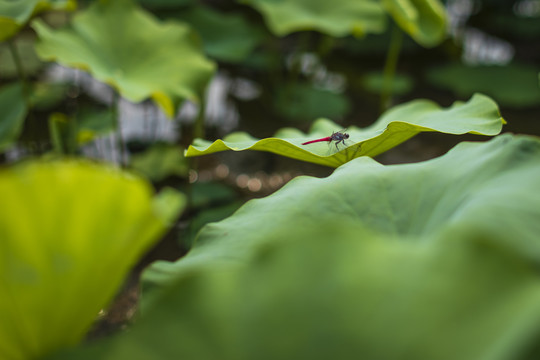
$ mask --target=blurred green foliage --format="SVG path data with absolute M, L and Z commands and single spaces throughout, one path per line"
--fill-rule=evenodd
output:
M 540 281 L 536 267 L 540 260 L 539 223 L 529 221 L 539 217 L 540 139 L 504 135 L 486 143 L 462 143 L 442 157 L 424 163 L 384 166 L 366 157 L 351 161 L 325 179 L 306 177 L 297 179 L 267 198 L 249 202 L 228 219 L 203 228 L 192 251 L 175 263 L 157 262 L 144 273 L 147 304 L 140 319 L 128 332 L 54 359 L 137 359 L 181 357 L 187 359 L 316 359 L 341 358 L 422 359 L 521 359 L 534 344 L 540 319 Z
M 487 143 L 462 143 L 442 157 L 416 164 L 386 166 L 370 159 L 421 133 L 498 135 L 509 118 L 505 130 L 538 135 L 540 37 L 537 1 L 341 0 L 259 0 L 217 1 L 169 0 L 80 0 L 76 13 L 74 0 L 0 0 L 0 165 L 0 329 L 0 359 L 68 358 L 81 359 L 246 359 L 359 358 L 376 359 L 537 359 L 540 289 L 538 269 L 539 138 L 502 135 Z M 106 308 L 135 264 L 134 276 L 154 259 L 176 259 L 190 249 L 179 261 L 154 263 L 143 273 L 142 310 L 129 331 L 88 345 L 56 355 L 51 353 L 82 342 L 99 311 Z M 390 152 L 410 163 L 450 149 L 451 136 L 424 134 Z M 328 178 L 300 177 L 264 199 L 243 202 L 275 191 L 293 176 L 305 172 L 324 177 L 326 170 L 258 153 L 232 153 L 187 160 L 182 151 L 191 156 L 227 150 L 258 150 L 337 168 Z M 325 137 L 340 129 L 351 135 L 345 144 L 301 143 Z M 137 312 L 135 304 L 119 308 L 125 315 Z M 103 159 L 115 159 L 118 166 L 98 164 Z M 261 192 L 239 180 L 255 180 Z M 114 318 L 115 305 L 105 317 Z M 96 164 L 80 157 L 97 158 Z M 185 206 L 184 217 L 175 220 Z M 406 154 L 416 148 L 416 157 Z
M 0 195 L 3 205 L 0 210 L 0 292 L 5 295 L 0 298 L 0 313 L 3 320 L 0 325 L 0 357 L 4 359 L 34 359 L 63 347 L 72 346 L 82 339 L 100 310 L 109 303 L 129 270 L 151 245 L 157 241 L 171 222 L 175 220 L 185 203 L 184 197 L 176 192 L 169 192 L 153 197 L 151 188 L 146 181 L 111 167 L 73 160 L 57 162 L 32 161 L 0 172 Z

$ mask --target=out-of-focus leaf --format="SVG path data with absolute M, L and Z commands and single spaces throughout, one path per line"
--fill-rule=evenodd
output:
M 87 9 L 74 16 L 71 27 L 59 30 L 53 30 L 37 19 L 31 24 L 41 39 L 36 45 L 37 55 L 46 60 L 53 60 L 67 66 L 81 68 L 88 71 L 97 79 L 109 84 L 118 90 L 122 96 L 133 102 L 139 102 L 151 97 L 169 117 L 174 116 L 181 101 L 187 99 L 197 102 L 214 71 L 214 64 L 204 57 L 187 26 L 174 22 L 160 23 L 152 15 L 133 4 L 131 0 L 105 0 L 95 2 Z
M 19 82 L 14 84 L 8 85 L 0 89 L 0 151 L 3 151 L 16 141 L 20 135 L 27 112 L 27 107 L 24 98 L 23 91 L 23 87 Z
M 475 92 L 483 92 L 491 96 L 502 105 L 518 107 L 531 106 L 540 104 L 540 92 L 537 81 L 538 68 L 524 65 L 514 64 L 503 66 L 476 66 L 472 67 L 461 64 L 453 64 L 432 69 L 428 73 L 428 80 L 435 85 L 452 90 L 457 96 L 469 96 Z
M 59 105 L 66 98 L 66 94 L 68 90 L 70 85 L 65 83 L 39 82 L 35 82 L 32 87 L 32 91 L 30 95 L 30 100 L 33 108 L 42 111 L 46 111 L 51 109 Z
M 0 42 L 10 38 L 18 32 L 29 20 L 33 16 L 44 11 L 53 10 L 60 10 L 71 11 L 76 9 L 76 0 L 0 0 Z
M 331 2 L 322 0 L 291 0 L 285 1 L 263 0 L 243 0 L 243 2 L 255 8 L 263 15 L 270 30 L 277 36 L 284 36 L 293 32 L 311 30 L 315 30 L 332 36 L 339 37 L 349 35 L 362 36 L 368 33 L 382 33 L 386 27 L 386 17 L 382 6 L 379 1 L 371 0 L 335 0 Z
M 181 243 L 185 245 L 186 249 L 192 246 L 197 235 L 203 226 L 209 223 L 221 221 L 234 213 L 242 204 L 242 202 L 236 201 L 228 204 L 201 210 L 197 215 L 192 218 L 188 226 L 182 234 L 180 239 Z
M 345 95 L 326 90 L 317 89 L 309 85 L 301 84 L 292 84 L 278 88 L 275 98 L 275 105 L 276 111 L 290 120 L 297 121 L 310 121 L 315 118 L 319 117 L 332 118 L 343 118 L 350 109 L 350 103 Z
M 166 10 L 175 9 L 189 5 L 193 4 L 194 0 L 138 0 L 138 3 L 150 9 L 157 10 Z
M 446 34 L 447 20 L 445 9 L 443 4 L 438 0 L 383 0 L 382 2 L 386 9 L 392 16 L 398 25 L 416 41 L 423 46 L 430 47 L 437 45 L 444 39 Z
M 340 130 L 341 126 L 323 118 L 315 122 L 307 135 L 293 128 L 281 129 L 274 137 L 259 140 L 243 132 L 233 133 L 213 143 L 202 139 L 196 139 L 186 152 L 186 157 L 204 155 L 227 150 L 239 151 L 248 150 L 265 151 L 300 160 L 333 167 L 337 167 L 357 157 L 364 156 L 376 156 L 396 146 L 421 132 L 433 131 L 451 134 L 462 134 L 469 133 L 492 136 L 500 133 L 504 122 L 494 101 L 485 96 L 476 93 L 467 103 L 457 102 L 447 109 L 443 109 L 430 100 L 415 100 L 395 107 L 386 112 L 372 125 L 363 129 L 352 126 L 346 130 L 350 137 L 346 143 L 346 148 L 342 144 L 339 152 L 333 143 L 329 145 L 325 142 L 303 145 L 307 141 L 330 136 L 332 132 Z
M 396 74 L 393 79 L 392 86 L 392 93 L 398 95 L 402 95 L 407 93 L 411 91 L 413 87 L 413 80 L 409 75 L 404 75 Z M 367 90 L 373 93 L 379 94 L 382 92 L 384 81 L 384 77 L 382 73 L 378 72 L 374 73 L 370 73 L 365 76 L 362 82 L 366 90 Z
M 205 52 L 211 57 L 224 61 L 235 63 L 242 61 L 251 54 L 254 49 L 263 39 L 263 32 L 258 28 L 246 21 L 242 15 L 218 12 L 202 6 L 198 6 L 179 13 L 174 17 L 186 22 L 199 32 L 202 38 Z
M 13 40 L 13 44 L 16 48 L 26 75 L 34 75 L 42 68 L 43 64 L 36 54 L 34 48 L 35 38 L 21 34 L 17 38 Z M 7 43 L 0 43 L 0 77 L 5 78 L 18 78 L 18 74 L 16 66 L 13 59 L 13 55 Z
M 131 330 L 100 344 L 59 356 L 55 359 L 146 359 L 150 358 L 215 359 L 394 359 L 443 360 L 466 359 L 503 360 L 525 359 L 527 352 L 538 342 L 540 319 L 540 278 L 537 268 L 540 258 L 539 224 L 540 203 L 540 139 L 505 135 L 486 143 L 462 143 L 442 157 L 423 163 L 383 166 L 368 158 L 357 159 L 340 168 L 328 178 L 297 178 L 269 197 L 249 202 L 227 220 L 204 227 L 195 247 L 187 256 L 173 264 L 158 263 L 144 276 L 161 275 L 163 290 Z
M 0 171 L 0 240 L 0 314 L 0 358 L 5 359 L 35 359 L 64 347 L 72 346 L 82 339 L 101 309 L 112 299 L 126 274 L 139 258 L 163 233 L 184 206 L 185 200 L 181 194 L 169 192 L 153 199 L 150 185 L 141 179 L 113 168 L 77 161 L 58 162 L 31 162 Z
M 183 154 L 183 150 L 177 146 L 166 144 L 156 144 L 143 153 L 133 155 L 131 159 L 131 167 L 138 172 L 144 175 L 151 180 L 158 182 L 163 180 L 170 176 L 186 177 L 189 171 L 189 167 Z
M 82 109 L 77 115 L 77 143 L 82 144 L 94 140 L 96 137 L 108 134 L 116 130 L 116 121 L 113 112 L 108 110 Z
M 72 118 L 62 113 L 54 113 L 49 116 L 48 120 L 50 137 L 54 150 L 59 154 L 65 154 L 74 155 L 78 147 L 77 140 L 77 124 L 74 118 Z
M 210 182 L 196 182 L 190 185 L 191 189 L 190 190 L 186 189 L 185 192 L 190 191 L 190 206 L 197 209 L 214 205 L 226 202 L 230 202 L 235 199 L 237 195 L 234 190 L 230 187 L 220 183 Z

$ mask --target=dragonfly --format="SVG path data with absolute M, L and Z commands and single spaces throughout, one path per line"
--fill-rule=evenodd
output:
M 317 139 L 309 141 L 302 143 L 302 145 L 307 145 L 312 143 L 321 142 L 325 141 L 330 143 L 330 142 L 334 141 L 336 146 L 336 148 L 339 152 L 338 144 L 341 143 L 345 146 L 345 140 L 349 139 L 349 134 L 348 134 L 343 131 L 336 131 L 338 132 L 333 132 L 330 136 Z

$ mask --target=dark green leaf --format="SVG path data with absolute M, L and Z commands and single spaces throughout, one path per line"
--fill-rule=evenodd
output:
M 189 10 L 178 13 L 175 18 L 186 22 L 199 32 L 202 38 L 205 51 L 209 56 L 219 60 L 236 63 L 242 61 L 248 57 L 254 49 L 262 40 L 264 35 L 262 30 L 247 22 L 241 15 L 214 11 L 200 5 Z
M 158 182 L 163 180 L 170 176 L 186 177 L 188 175 L 189 167 L 183 154 L 183 149 L 177 146 L 165 144 L 156 144 L 149 148 L 145 152 L 133 155 L 131 159 L 131 166 L 135 171 L 139 172 L 151 180 Z
M 468 66 L 461 64 L 454 64 L 432 69 L 428 72 L 428 79 L 435 85 L 452 90 L 457 95 L 461 97 L 466 97 L 476 92 L 483 92 L 491 96 L 498 102 L 503 105 L 517 107 L 532 106 L 540 104 L 540 90 L 538 86 L 538 67 L 534 67 L 516 64 L 504 66 Z
M 22 85 L 18 83 L 14 84 L 8 85 L 0 89 L 0 151 L 4 150 L 14 143 L 18 138 L 22 130 L 23 125 L 27 112 L 27 107 L 24 98 Z
M 275 99 L 275 105 L 276 111 L 290 120 L 297 121 L 310 121 L 315 118 L 319 117 L 332 118 L 342 118 L 346 115 L 350 108 L 350 103 L 345 95 L 327 90 L 317 89 L 309 85 L 301 84 L 291 84 L 277 89 L 277 93 Z

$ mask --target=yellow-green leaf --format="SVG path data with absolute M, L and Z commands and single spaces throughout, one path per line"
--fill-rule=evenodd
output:
M 0 358 L 12 360 L 34 359 L 61 348 L 74 345 L 83 337 L 99 312 L 114 296 L 127 272 L 150 246 L 157 241 L 185 204 L 183 195 L 169 191 L 153 199 L 151 186 L 141 179 L 116 169 L 85 162 L 65 161 L 61 162 L 31 162 L 0 171 L 0 295 Z
M 280 130 L 273 138 L 257 139 L 243 132 L 234 133 L 214 142 L 198 139 L 186 151 L 186 157 L 203 155 L 228 150 L 238 151 L 249 150 L 265 151 L 300 160 L 333 167 L 337 167 L 357 157 L 364 156 L 376 156 L 396 146 L 421 132 L 439 132 L 458 135 L 468 133 L 491 136 L 499 134 L 504 121 L 500 114 L 496 103 L 488 97 L 476 93 L 467 103 L 455 102 L 451 107 L 444 109 L 430 100 L 417 100 L 394 107 L 381 116 L 374 124 L 366 128 L 350 127 L 345 131 L 350 135 L 344 146 L 340 144 L 336 147 L 333 143 L 329 145 L 325 142 L 303 145 L 307 141 L 330 136 L 332 132 L 340 130 L 340 126 L 326 119 L 318 119 L 307 135 L 296 129 L 287 128 Z

